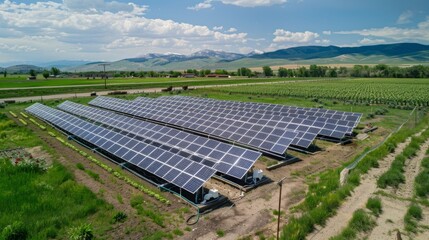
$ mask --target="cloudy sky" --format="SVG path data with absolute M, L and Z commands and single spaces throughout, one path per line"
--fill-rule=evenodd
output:
M 361 0 L 357 1 L 333 0 L 167 0 L 116 0 L 82 0 L 22 1 L 0 0 L 0 63 L 21 62 L 45 62 L 59 60 L 113 61 L 125 58 L 141 56 L 147 53 L 176 53 L 187 54 L 204 49 L 209 49 L 245 53 L 256 50 L 261 51 L 269 51 L 296 46 L 311 45 L 326 45 L 353 46 L 400 42 L 413 42 L 429 44 L 429 0 Z

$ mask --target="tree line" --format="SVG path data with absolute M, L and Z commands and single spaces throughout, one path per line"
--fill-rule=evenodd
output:
M 429 66 L 417 65 L 406 67 L 391 66 L 384 64 L 373 65 L 375 66 L 361 65 L 355 65 L 350 68 L 344 67 L 336 67 L 312 65 L 308 67 L 302 66 L 298 68 L 292 69 L 281 67 L 275 72 L 271 67 L 267 66 L 262 67 L 262 71 L 251 70 L 250 68 L 242 67 L 234 71 L 228 71 L 224 69 L 215 69 L 217 70 L 205 69 L 200 70 L 194 69 L 188 69 L 184 71 L 111 71 L 107 72 L 107 77 L 138 77 L 142 78 L 149 77 L 205 77 L 211 74 L 250 77 L 329 77 L 333 78 L 338 77 L 360 77 L 364 78 L 377 77 L 400 78 L 429 78 Z M 77 75 L 81 77 L 93 78 L 102 76 L 102 73 L 98 71 L 93 72 L 77 73 L 70 73 L 64 72 L 63 75 Z M 42 75 L 45 79 L 52 75 L 57 76 L 62 72 L 57 68 L 53 67 L 50 71 L 46 70 L 42 71 Z M 30 70 L 30 76 L 36 76 L 37 72 L 34 70 Z M 7 76 L 6 69 L 2 75 Z

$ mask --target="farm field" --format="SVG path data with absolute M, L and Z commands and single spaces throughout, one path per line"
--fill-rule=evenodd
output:
M 302 82 L 291 84 L 275 84 L 262 86 L 255 88 L 249 86 L 225 88 L 218 88 L 217 90 L 230 93 L 237 93 L 255 95 L 288 96 L 295 97 L 331 99 L 346 102 L 353 104 L 384 104 L 394 106 L 429 106 L 428 98 L 429 86 L 429 79 L 377 79 L 360 79 L 332 81 L 321 81 L 308 83 Z
M 281 79 L 277 78 L 265 79 L 251 79 L 247 78 L 239 79 L 234 78 L 230 79 L 216 79 L 198 78 L 194 79 L 172 78 L 139 78 L 117 79 L 107 79 L 107 90 L 104 86 L 104 80 L 98 79 L 95 80 L 91 79 L 54 79 L 30 81 L 29 80 L 12 78 L 13 79 L 0 79 L 0 98 L 9 98 L 27 96 L 38 96 L 68 93 L 80 93 L 110 90 L 110 91 L 132 89 L 157 88 L 165 88 L 170 86 L 174 87 L 193 86 L 225 85 L 230 84 L 245 84 L 269 82 L 276 82 L 292 80 L 306 80 L 304 79 Z
M 316 140 L 315 145 L 321 150 L 314 154 L 306 154 L 292 150 L 287 153 L 298 158 L 299 162 L 272 170 L 267 170 L 268 166 L 274 165 L 278 161 L 264 156 L 256 164 L 273 183 L 261 186 L 241 196 L 241 192 L 237 189 L 213 179 L 208 182 L 208 186 L 216 188 L 230 199 L 232 204 L 201 216 L 198 223 L 188 227 L 185 220 L 194 214 L 194 210 L 170 193 L 159 193 L 172 204 L 166 205 L 128 185 L 105 170 L 49 135 L 48 132 L 53 132 L 62 139 L 68 138 L 49 126 L 47 130 L 43 130 L 23 117 L 18 116 L 29 123 L 25 126 L 10 114 L 9 110 L 17 114 L 32 103 L 11 104 L 0 110 L 3 115 L 2 124 L 5 134 L 0 141 L 0 149 L 13 148 L 21 146 L 29 150 L 39 146 L 56 166 L 62 166 L 65 172 L 71 175 L 71 181 L 95 196 L 103 204 L 87 217 L 97 238 L 106 239 L 114 238 L 123 239 L 214 239 L 223 237 L 227 239 L 274 239 L 276 231 L 276 219 L 279 213 L 283 227 L 281 239 L 303 239 L 307 235 L 313 234 L 314 229 L 322 231 L 323 227 L 341 205 L 348 202 L 352 191 L 362 183 L 360 178 L 377 165 L 388 152 L 389 147 L 395 149 L 410 136 L 427 129 L 428 119 L 427 114 L 423 108 L 419 109 L 412 113 L 415 104 L 424 107 L 428 97 L 419 89 L 424 89 L 428 80 L 394 79 L 352 79 L 350 80 L 326 81 L 307 83 L 300 82 L 281 84 L 199 89 L 188 91 L 175 91 L 170 93 L 142 94 L 119 96 L 125 99 L 133 99 L 138 96 L 154 97 L 177 94 L 226 100 L 269 103 L 297 106 L 322 108 L 363 113 L 361 121 L 355 132 L 359 133 L 368 124 L 379 127 L 376 131 L 368 133 L 368 137 L 362 140 L 354 139 L 352 143 L 344 145 L 322 140 Z M 348 182 L 345 186 L 339 186 L 339 174 L 341 170 L 355 160 L 368 149 L 380 143 L 408 119 L 399 132 L 378 150 L 364 158 L 351 173 Z M 96 158 L 101 162 L 148 188 L 157 191 L 150 184 L 120 169 L 101 156 L 94 154 L 71 141 L 65 141 Z M 57 237 L 67 236 L 68 230 L 85 222 L 81 217 L 57 228 Z M 401 229 L 408 237 L 421 236 L 425 233 L 424 222 L 416 224 L 417 233 Z M 279 196 L 276 182 L 284 177 L 281 212 L 276 212 Z M 405 195 L 413 198 L 426 214 L 427 209 L 422 196 Z M 52 230 L 44 224 L 36 230 L 28 229 L 31 236 L 39 231 L 46 235 Z M 124 221 L 112 223 L 116 212 L 124 212 L 128 216 Z M 404 92 L 415 91 L 414 95 L 410 94 L 393 103 L 393 99 L 400 92 L 401 86 Z M 50 178 L 51 168 L 45 173 L 36 176 L 31 182 Z M 74 98 L 73 102 L 86 104 L 94 98 Z M 55 108 L 62 100 L 52 100 L 42 103 Z M 384 196 L 391 193 L 387 191 L 384 195 L 380 192 L 370 196 L 381 196 L 383 203 L 387 201 Z M 11 224 L 5 220 L 0 221 L 0 230 Z M 362 88 L 372 90 L 359 95 L 355 92 Z M 326 234 L 327 239 L 341 233 L 340 231 Z M 75 203 L 71 202 L 63 203 L 71 208 Z M 308 86 L 315 86 L 310 92 L 306 91 Z M 320 95 L 315 95 L 316 89 L 321 89 Z M 342 93 L 343 89 L 349 89 L 349 93 Z M 420 143 L 428 136 L 424 133 Z M 329 87 L 336 93 L 330 95 Z M 346 223 L 351 219 L 340 219 Z M 420 179 L 425 176 L 423 170 Z M 61 196 L 67 193 L 57 192 Z M 15 221 L 24 221 L 18 217 Z M 157 218 L 152 213 L 162 216 Z M 389 165 L 381 169 L 387 170 Z

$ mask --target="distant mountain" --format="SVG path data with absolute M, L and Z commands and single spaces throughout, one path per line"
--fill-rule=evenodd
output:
M 344 55 L 362 55 L 364 56 L 379 55 L 391 57 L 398 57 L 410 55 L 424 51 L 429 51 L 429 46 L 413 43 L 399 43 L 397 44 L 389 44 L 368 46 L 352 47 L 323 46 L 308 46 L 283 49 L 252 56 L 251 58 L 262 59 L 277 59 L 300 60 L 323 58 L 332 58 Z
M 44 70 L 44 68 L 32 65 L 15 65 L 13 66 L 7 67 L 6 70 L 8 73 L 12 73 L 27 74 L 32 69 L 39 72 Z
M 396 44 L 388 44 L 368 46 L 352 47 L 324 46 L 310 46 L 296 47 L 269 52 L 254 51 L 248 54 L 243 54 L 210 50 L 202 50 L 189 55 L 185 55 L 173 53 L 159 54 L 154 53 L 148 54 L 134 58 L 125 59 L 109 63 L 105 70 L 132 71 L 147 71 L 151 70 L 158 71 L 180 70 L 191 69 L 220 69 L 235 70 L 241 67 L 253 67 L 287 65 L 332 64 L 377 64 L 381 63 L 390 64 L 426 64 L 429 60 L 429 46 L 415 43 L 400 43 Z M 61 70 L 82 72 L 87 71 L 101 71 L 102 67 L 97 63 L 89 63 L 75 67 L 66 67 Z
M 37 64 L 38 65 L 45 68 L 50 68 L 54 67 L 61 68 L 69 67 L 73 66 L 77 66 L 87 64 L 92 62 L 88 61 L 72 60 L 71 60 L 58 60 L 60 61 L 55 61 L 43 63 Z

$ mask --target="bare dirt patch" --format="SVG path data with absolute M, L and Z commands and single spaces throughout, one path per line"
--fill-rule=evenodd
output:
M 47 162 L 46 163 L 48 166 L 52 164 L 52 158 L 50 154 L 48 152 L 44 151 L 42 147 L 40 146 L 35 146 L 37 147 L 27 148 L 24 150 L 31 154 L 34 158 L 38 158 L 43 159 Z

